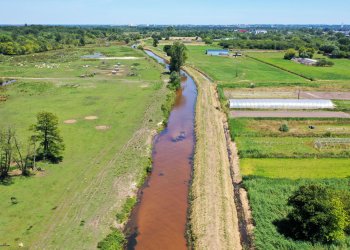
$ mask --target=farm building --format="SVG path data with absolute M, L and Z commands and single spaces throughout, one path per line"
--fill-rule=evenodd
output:
M 331 100 L 307 99 L 230 99 L 230 108 L 235 109 L 333 109 L 334 105 Z
M 229 51 L 227 50 L 206 50 L 206 54 L 212 56 L 227 56 L 229 55 Z

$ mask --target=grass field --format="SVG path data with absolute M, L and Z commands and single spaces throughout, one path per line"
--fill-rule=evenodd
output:
M 271 120 L 267 119 L 255 119 L 242 118 L 229 120 L 231 136 L 237 143 L 239 154 L 241 158 L 326 158 L 340 158 L 349 157 L 349 149 L 350 145 L 334 145 L 321 148 L 315 147 L 316 143 L 319 138 L 333 138 L 342 137 L 349 138 L 350 134 L 350 125 L 348 121 L 328 120 L 319 120 L 293 119 L 287 120 L 275 119 Z M 282 132 L 278 130 L 282 124 L 288 124 L 289 132 Z M 313 129 L 309 128 L 313 125 Z
M 271 178 L 279 178 L 298 179 L 302 178 L 313 179 L 336 178 L 346 178 L 350 177 L 350 161 L 347 159 L 242 159 L 240 163 L 242 174 L 246 176 L 257 176 Z
M 350 80 L 350 71 L 348 70 L 350 66 L 350 60 L 346 59 L 326 59 L 334 62 L 334 66 L 330 67 L 318 67 L 308 66 L 296 63 L 292 61 L 284 60 L 283 58 L 284 54 L 283 52 L 277 53 L 276 52 L 270 53 L 249 53 L 248 51 L 247 55 L 256 58 L 293 72 L 307 76 L 316 80 Z M 324 57 L 320 55 L 315 55 L 315 58 L 320 57 Z
M 15 177 L 6 185 L 0 185 L 0 242 L 8 244 L 14 249 L 21 242 L 27 248 L 37 249 L 49 248 L 82 249 L 93 249 L 102 238 L 107 235 L 115 220 L 115 216 L 122 208 L 128 196 L 132 195 L 144 174 L 144 168 L 148 167 L 152 134 L 163 117 L 160 107 L 166 96 L 167 91 L 161 78 L 161 67 L 152 61 L 145 59 L 120 61 L 129 70 L 133 67 L 138 68 L 136 76 L 119 75 L 115 76 L 104 74 L 100 67 L 115 64 L 118 60 L 112 60 L 103 65 L 99 60 L 83 61 L 80 55 L 97 51 L 109 56 L 135 56 L 146 57 L 143 53 L 124 47 L 105 47 L 59 51 L 18 57 L 1 57 L 5 62 L 0 65 L 1 76 L 45 78 L 43 79 L 19 79 L 17 83 L 7 87 L 6 92 L 9 96 L 8 101 L 0 103 L 0 128 L 14 126 L 21 141 L 25 141 L 29 134 L 28 127 L 34 123 L 36 114 L 40 111 L 54 112 L 59 118 L 59 125 L 66 147 L 63 162 L 57 165 L 39 164 L 45 171 L 29 178 Z M 93 78 L 79 78 L 85 64 L 93 65 L 100 72 Z M 43 62 L 60 63 L 59 70 L 35 67 Z M 12 206 L 10 197 L 16 197 L 19 203 Z M 84 120 L 85 116 L 98 116 L 97 120 Z M 76 120 L 76 124 L 64 124 L 64 120 Z M 97 130 L 95 126 L 108 126 L 108 130 Z M 17 67 L 18 62 L 27 62 L 25 66 Z M 58 79 L 45 79 L 52 76 Z
M 329 132 L 332 137 L 349 137 L 350 133 L 350 125 L 348 121 L 341 119 L 308 119 L 304 118 L 284 119 L 270 119 L 266 118 L 262 119 L 246 118 L 241 118 L 237 119 L 229 119 L 232 137 L 234 138 L 238 136 L 263 137 L 265 136 L 270 137 L 276 136 L 277 137 L 323 137 L 330 136 Z M 280 126 L 285 123 L 288 124 L 289 130 L 288 132 L 283 132 L 279 131 Z M 310 129 L 310 125 L 315 128 Z
M 265 64 L 246 57 L 231 58 L 233 57 L 208 56 L 204 53 L 207 49 L 211 49 L 216 47 L 198 46 L 187 46 L 189 58 L 187 63 L 194 65 L 205 72 L 214 80 L 220 83 L 229 84 L 229 83 L 246 82 L 250 84 L 251 82 L 255 83 L 257 82 L 261 83 L 265 82 L 269 83 L 274 82 L 306 83 L 306 80 L 300 77 Z

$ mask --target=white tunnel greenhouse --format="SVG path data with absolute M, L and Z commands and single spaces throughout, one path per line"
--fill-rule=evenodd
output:
M 230 108 L 233 109 L 333 109 L 335 104 L 330 100 L 306 99 L 232 99 L 228 102 L 230 102 Z

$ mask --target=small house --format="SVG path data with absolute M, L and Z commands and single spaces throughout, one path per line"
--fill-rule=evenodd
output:
M 212 56 L 227 56 L 229 55 L 229 51 L 227 50 L 219 50 L 209 49 L 211 50 L 206 50 L 206 54 Z

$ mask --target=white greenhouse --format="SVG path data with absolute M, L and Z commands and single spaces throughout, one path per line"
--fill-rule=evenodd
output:
M 335 104 L 330 100 L 306 99 L 232 99 L 228 102 L 230 102 L 230 108 L 233 109 L 333 109 Z

